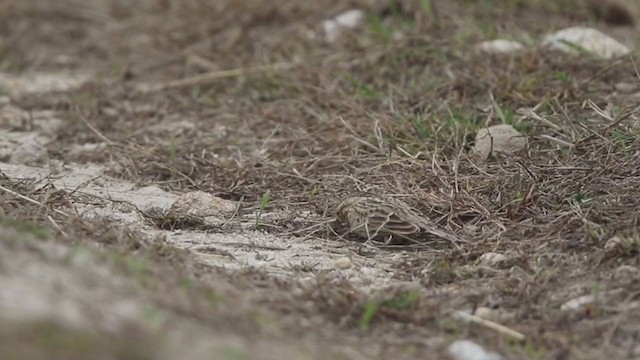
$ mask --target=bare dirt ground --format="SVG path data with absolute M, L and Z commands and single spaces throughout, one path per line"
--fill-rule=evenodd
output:
M 631 1 L 612 6 L 584 1 L 340 1 L 64 0 L 0 1 L 0 359 L 370 359 L 449 359 L 448 346 L 456 340 L 468 339 L 507 359 L 640 359 L 640 133 L 637 104 L 640 97 L 640 76 L 631 56 L 609 59 L 547 51 L 536 45 L 542 35 L 577 24 L 597 28 L 636 50 L 638 28 L 629 21 L 640 15 L 640 7 Z M 382 195 L 402 199 L 469 243 L 458 250 L 445 242 L 393 248 L 365 246 L 332 220 L 342 198 L 364 195 Z M 481 128 L 508 123 L 526 136 L 528 147 L 511 155 L 498 154 L 485 161 L 471 156 L 475 135 Z M 328 42 L 322 33 L 321 22 L 351 8 L 365 11 L 364 23 Z M 475 43 L 500 37 L 522 41 L 527 50 L 509 55 L 486 55 L 473 50 Z

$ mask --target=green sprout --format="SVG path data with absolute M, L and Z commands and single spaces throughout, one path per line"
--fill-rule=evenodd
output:
M 362 331 L 367 331 L 370 326 L 371 322 L 375 316 L 380 305 L 378 301 L 370 300 L 372 301 L 367 302 L 364 312 L 359 323 L 359 326 Z
M 271 200 L 271 195 L 269 190 L 267 190 L 262 196 L 261 200 L 260 209 L 258 214 L 256 218 L 256 228 L 258 228 L 261 217 L 263 213 L 269 204 Z

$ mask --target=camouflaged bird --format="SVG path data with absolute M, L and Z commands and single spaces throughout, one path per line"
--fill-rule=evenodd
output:
M 349 231 L 367 239 L 367 241 L 383 239 L 385 244 L 410 243 L 422 243 L 426 241 L 440 239 L 449 241 L 455 244 L 465 241 L 440 229 L 435 223 L 419 214 L 407 204 L 398 200 L 367 197 L 353 197 L 344 201 L 337 209 L 337 220 L 350 226 Z

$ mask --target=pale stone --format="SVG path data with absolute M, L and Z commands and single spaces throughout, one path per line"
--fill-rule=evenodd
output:
M 187 215 L 202 217 L 204 218 L 209 217 L 223 218 L 231 215 L 235 211 L 237 204 L 232 201 L 223 199 L 202 191 L 196 191 L 183 194 L 174 202 L 170 209 L 170 213 L 177 213 Z
M 604 246 L 604 249 L 608 251 L 612 250 L 617 247 L 622 245 L 623 244 L 623 240 L 618 236 L 616 235 L 607 240 Z
M 341 257 L 335 261 L 335 265 L 338 269 L 343 270 L 345 270 L 351 268 L 352 264 L 351 259 L 347 257 Z
M 455 340 L 448 348 L 448 352 L 454 360 L 501 360 L 502 356 L 494 352 L 490 352 L 486 351 L 483 347 L 469 340 Z
M 479 264 L 492 267 L 508 259 L 507 258 L 506 256 L 502 254 L 493 252 L 487 252 L 479 257 L 479 261 L 478 259 Z
M 524 45 L 519 42 L 511 40 L 501 39 L 496 39 L 494 40 L 484 41 L 476 45 L 476 50 L 486 53 L 491 54 L 504 54 L 515 53 L 524 49 Z
M 506 124 L 502 124 L 480 129 L 476 135 L 475 142 L 474 153 L 484 159 L 488 159 L 492 154 L 499 153 L 512 153 L 524 149 L 527 145 L 527 141 L 525 136 L 521 134 L 510 125 Z
M 571 27 L 546 36 L 543 40 L 543 46 L 547 46 L 571 54 L 579 54 L 581 49 L 596 56 L 604 58 L 613 58 L 623 56 L 629 54 L 630 50 L 623 44 L 596 29 L 585 27 Z
M 360 10 L 353 9 L 342 13 L 333 18 L 334 19 L 325 20 L 322 25 L 324 30 L 327 41 L 331 42 L 336 40 L 345 29 L 352 29 L 356 27 L 362 23 L 364 19 L 364 12 Z
M 592 303 L 595 301 L 595 297 L 592 295 L 586 295 L 576 298 L 572 299 L 561 305 L 560 309 L 564 311 L 571 310 L 576 310 Z

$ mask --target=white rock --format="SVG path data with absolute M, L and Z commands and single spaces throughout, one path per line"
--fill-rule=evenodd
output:
M 448 352 L 453 359 L 458 360 L 501 360 L 502 356 L 496 353 L 492 352 L 487 352 L 484 348 L 477 344 L 469 340 L 457 340 L 450 344 L 448 348 Z
M 514 53 L 520 51 L 524 49 L 524 45 L 519 42 L 511 40 L 501 39 L 494 39 L 496 40 L 485 41 L 480 43 L 475 46 L 476 50 L 482 52 L 490 54 L 505 54 Z
M 173 213 L 195 216 L 206 218 L 211 217 L 217 218 L 214 220 L 222 220 L 234 213 L 237 205 L 235 202 L 223 199 L 202 191 L 183 193 L 172 205 L 169 211 Z
M 546 36 L 543 40 L 542 45 L 571 54 L 579 54 L 581 49 L 599 57 L 606 58 L 613 58 L 629 54 L 630 50 L 623 44 L 605 34 L 595 29 L 586 27 L 571 27 Z
M 590 304 L 594 302 L 596 298 L 592 295 L 586 295 L 576 298 L 572 299 L 562 305 L 561 305 L 560 309 L 564 311 L 569 310 L 577 310 L 580 308 Z
M 502 124 L 484 128 L 479 130 L 475 138 L 475 142 L 474 153 L 484 159 L 488 158 L 495 153 L 510 153 L 518 151 L 525 148 L 527 145 L 527 141 L 525 136 L 521 134 L 510 125 L 506 124 Z
M 494 266 L 501 262 L 508 260 L 506 256 L 502 254 L 493 252 L 487 252 L 480 256 L 478 260 L 479 264 L 487 266 Z
M 350 10 L 340 14 L 332 19 L 325 20 L 322 24 L 325 34 L 327 41 L 331 42 L 336 40 L 345 29 L 352 29 L 360 25 L 363 21 L 365 16 L 363 11 L 354 9 L 355 10 Z
M 615 249 L 623 244 L 623 241 L 619 236 L 615 235 L 606 241 L 604 248 L 605 250 L 610 251 Z
M 345 270 L 351 268 L 352 264 L 351 259 L 347 257 L 341 257 L 335 261 L 335 265 L 338 269 L 343 270 Z

